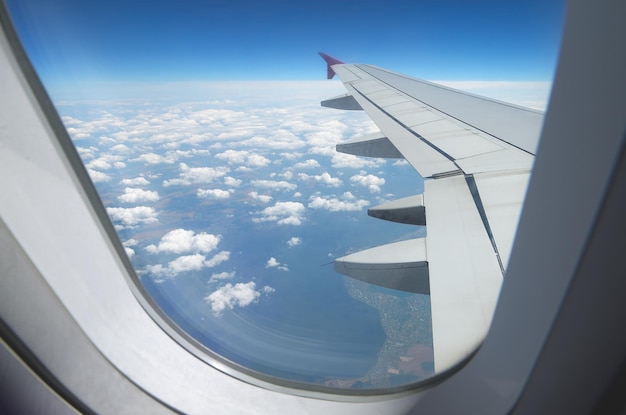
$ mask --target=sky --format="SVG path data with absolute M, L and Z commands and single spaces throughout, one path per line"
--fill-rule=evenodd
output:
M 79 0 L 8 0 L 9 7 L 27 50 L 45 82 L 59 84 L 70 82 L 102 82 L 244 80 L 310 80 L 323 78 L 326 70 L 317 52 L 322 51 L 349 63 L 368 63 L 429 80 L 470 80 L 551 81 L 558 51 L 565 10 L 564 0 L 532 0 L 518 1 L 484 0 L 473 2 L 462 0 L 426 1 L 406 0 L 321 0 L 313 1 L 269 0 L 125 1 L 87 2 Z

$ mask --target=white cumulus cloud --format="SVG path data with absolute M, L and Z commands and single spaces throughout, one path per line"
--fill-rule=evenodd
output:
M 230 164 L 243 164 L 249 167 L 262 167 L 267 166 L 270 162 L 270 160 L 263 156 L 244 150 L 226 150 L 225 152 L 219 153 L 214 156 L 219 159 L 226 160 Z
M 233 271 L 234 272 L 229 272 L 213 273 L 209 281 L 210 282 L 212 282 L 220 280 L 231 279 L 235 276 L 235 272 Z
M 253 199 L 259 201 L 263 203 L 269 203 L 272 199 L 272 197 L 268 195 L 262 195 L 255 191 L 252 191 L 247 194 Z
M 302 162 L 296 163 L 293 167 L 297 169 L 298 169 L 319 168 L 320 166 L 319 162 L 313 159 L 309 159 L 307 160 Z
M 298 226 L 302 223 L 304 211 L 306 210 L 305 206 L 299 202 L 293 202 L 278 202 L 271 206 L 266 208 L 259 212 L 260 216 L 252 220 L 255 222 L 259 222 L 274 221 L 282 225 L 293 225 Z
M 168 232 L 162 237 L 157 245 L 150 245 L 146 247 L 146 250 L 151 253 L 167 252 L 178 253 L 190 252 L 201 253 L 207 253 L 217 248 L 222 236 L 202 232 L 198 234 L 191 230 L 187 230 L 180 228 Z
M 127 178 L 120 180 L 120 184 L 127 186 L 130 186 L 147 185 L 151 183 L 148 180 L 143 177 L 139 177 L 135 178 L 131 178 L 133 179 Z
M 125 187 L 123 195 L 118 196 L 118 200 L 125 203 L 134 203 L 150 201 L 159 201 L 159 196 L 158 192 L 154 191 L 142 190 L 144 189 Z
M 238 179 L 229 176 L 225 176 L 223 180 L 225 185 L 233 187 L 238 187 L 242 184 L 242 180 Z
M 169 164 L 173 163 L 176 161 L 175 157 L 169 156 L 164 157 L 164 156 L 154 153 L 147 153 L 143 154 L 136 158 L 129 161 L 139 161 L 145 164 L 149 165 L 162 164 L 162 163 Z
M 158 279 L 171 278 L 183 272 L 198 271 L 207 268 L 211 268 L 229 259 L 230 252 L 226 251 L 222 251 L 211 258 L 207 260 L 206 256 L 198 253 L 194 254 L 181 256 L 171 261 L 165 267 L 162 264 L 148 265 L 145 270 L 151 273 Z
M 342 211 L 357 211 L 362 210 L 365 206 L 369 205 L 369 201 L 354 198 L 350 192 L 346 192 L 341 200 L 335 197 L 324 197 L 317 195 L 311 196 L 308 207 L 314 209 L 325 209 L 333 212 Z
M 302 241 L 300 237 L 291 237 L 287 242 L 287 243 L 289 247 L 293 247 L 301 244 Z
M 354 185 L 358 185 L 367 187 L 371 193 L 377 193 L 381 191 L 380 186 L 385 183 L 385 179 L 378 177 L 374 175 L 370 174 L 365 175 L 365 172 L 361 172 L 360 174 L 355 175 L 350 178 L 350 182 Z
M 212 182 L 216 179 L 225 176 L 230 170 L 226 167 L 200 167 L 192 168 L 184 163 L 180 163 L 179 168 L 180 169 L 179 178 L 175 179 L 166 180 L 163 182 L 163 186 L 180 185 L 203 184 Z
M 267 268 L 276 267 L 280 265 L 280 261 L 279 263 L 276 259 L 277 258 L 271 257 L 270 258 L 267 262 L 265 267 Z
M 198 189 L 196 193 L 197 197 L 202 198 L 224 199 L 228 199 L 231 195 L 230 191 L 219 189 Z
M 193 254 L 179 257 L 174 260 L 168 263 L 168 267 L 172 274 L 177 274 L 182 272 L 199 270 L 203 268 L 205 260 L 205 256 L 200 254 Z
M 228 251 L 221 251 L 208 260 L 204 263 L 206 267 L 211 268 L 212 268 L 230 259 L 230 252 Z
M 385 160 L 380 158 L 368 159 L 370 158 L 359 157 L 349 154 L 342 153 L 336 152 L 332 152 L 332 166 L 337 169 L 350 168 L 359 168 L 357 169 L 379 167 L 385 164 Z
M 313 181 L 324 184 L 328 186 L 335 187 L 340 187 L 343 183 L 341 179 L 332 176 L 327 172 L 325 172 L 320 175 L 308 175 L 304 173 L 298 173 L 298 179 L 305 181 Z
M 253 186 L 258 187 L 271 189 L 278 190 L 293 190 L 297 188 L 297 185 L 284 181 L 260 180 L 252 180 L 251 183 Z
M 232 309 L 236 307 L 245 307 L 258 300 L 262 293 L 258 289 L 257 291 L 255 282 L 251 281 L 246 283 L 239 283 L 235 284 L 227 283 L 211 293 L 204 298 L 205 302 L 209 304 L 214 315 L 218 316 L 226 309 Z M 266 294 L 275 291 L 272 287 L 267 286 L 260 289 Z
M 138 206 L 130 208 L 111 207 L 106 209 L 113 222 L 118 222 L 124 227 L 134 227 L 140 224 L 144 224 L 157 222 L 157 214 L 154 208 L 143 206 Z
M 94 183 L 108 182 L 111 178 L 112 177 L 102 172 L 89 168 L 87 168 L 88 173 L 91 179 Z

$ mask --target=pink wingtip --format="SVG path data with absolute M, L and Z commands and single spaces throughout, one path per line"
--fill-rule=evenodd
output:
M 331 79 L 334 77 L 335 73 L 333 69 L 332 70 L 332 65 L 341 64 L 345 63 L 341 61 L 326 54 L 322 52 L 319 52 L 319 55 L 324 59 L 327 64 L 327 79 Z

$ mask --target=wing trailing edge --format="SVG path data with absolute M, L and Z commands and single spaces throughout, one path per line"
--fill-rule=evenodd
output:
M 345 110 L 361 110 L 363 109 L 353 96 L 349 94 L 345 94 L 322 101 L 320 106 L 331 108 Z
M 404 158 L 403 156 L 388 138 L 379 132 L 356 138 L 336 145 L 336 151 L 348 154 L 359 156 L 382 158 Z
M 430 294 L 430 289 L 428 265 L 426 254 L 426 242 L 424 237 L 392 243 L 364 250 L 336 259 L 334 263 L 334 270 L 342 274 L 366 282 L 392 289 L 422 294 Z

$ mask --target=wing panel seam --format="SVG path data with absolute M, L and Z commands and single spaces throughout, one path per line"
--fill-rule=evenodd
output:
M 463 170 L 456 163 L 454 158 L 450 155 L 413 130 L 373 101 L 351 85 L 354 90 L 358 94 L 386 115 L 395 122 L 406 129 L 410 133 L 432 148 L 453 163 L 461 171 Z
M 503 276 L 505 271 L 494 236 L 490 226 L 488 218 L 474 177 L 472 173 L 471 175 L 465 175 L 465 180 L 467 184 L 473 199 L 478 212 L 482 221 L 495 253 L 501 271 Z
M 483 133 L 493 137 L 490 133 L 473 125 L 465 123 L 464 121 L 438 108 L 431 105 L 427 104 L 421 100 L 400 90 L 394 86 L 387 82 L 377 77 L 371 73 L 364 69 L 359 67 L 363 71 L 378 81 L 399 92 L 400 93 L 410 97 L 423 104 L 429 107 L 431 107 L 450 118 L 467 125 L 469 125 L 473 128 Z M 517 149 L 533 156 L 534 154 L 514 144 L 499 137 L 494 137 L 497 139 Z M 534 112 L 534 111 L 521 107 L 510 105 L 508 105 L 514 108 L 520 108 Z M 395 73 L 388 71 L 384 71 L 393 75 L 400 75 Z M 413 78 L 402 76 L 406 79 L 410 80 Z M 448 88 L 441 86 L 451 91 L 455 90 Z M 495 102 L 495 101 L 489 100 Z

